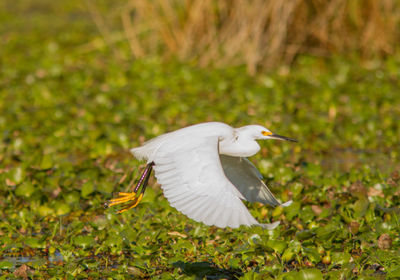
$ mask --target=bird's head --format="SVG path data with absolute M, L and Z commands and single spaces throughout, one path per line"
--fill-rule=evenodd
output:
M 274 139 L 281 140 L 295 142 L 297 142 L 297 140 L 284 136 L 273 133 L 268 129 L 262 126 L 258 125 L 248 125 L 250 126 L 245 126 L 238 129 L 239 130 L 241 134 L 245 134 L 252 138 L 256 140 Z

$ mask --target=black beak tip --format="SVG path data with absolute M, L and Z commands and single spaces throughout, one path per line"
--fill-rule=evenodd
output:
M 272 134 L 271 136 L 270 134 L 270 137 L 275 139 L 288 141 L 292 142 L 296 142 L 297 144 L 298 140 L 284 136 L 276 134 Z

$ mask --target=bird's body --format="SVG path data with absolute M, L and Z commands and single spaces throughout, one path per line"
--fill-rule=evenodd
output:
M 134 156 L 140 160 L 146 160 L 149 168 L 153 167 L 158 182 L 163 190 L 165 196 L 172 206 L 194 220 L 210 225 L 235 228 L 241 226 L 261 225 L 267 228 L 274 228 L 279 222 L 272 224 L 260 224 L 254 219 L 241 200 L 253 202 L 257 201 L 274 206 L 280 205 L 263 181 L 261 175 L 253 164 L 246 158 L 255 154 L 259 151 L 260 147 L 256 140 L 273 138 L 293 141 L 295 140 L 274 134 L 264 127 L 257 125 L 253 125 L 235 128 L 223 123 L 213 122 L 194 125 L 161 135 L 145 143 L 141 147 L 133 148 L 131 151 Z M 120 199 L 115 199 L 113 204 L 122 203 Z M 122 198 L 124 203 L 127 199 Z
M 210 122 L 208 123 L 203 123 L 187 127 L 161 135 L 149 141 L 145 142 L 143 146 L 131 149 L 132 154 L 139 159 L 144 159 L 150 162 L 154 161 L 159 147 L 167 143 L 175 144 L 176 142 L 177 146 L 182 143 L 189 144 L 207 138 L 213 138 L 218 140 L 218 144 L 219 154 L 241 157 L 250 157 L 257 153 L 260 149 L 260 147 L 256 141 L 242 141 L 248 138 L 243 138 L 243 134 L 247 131 L 242 128 L 235 129 L 226 124 L 218 122 Z

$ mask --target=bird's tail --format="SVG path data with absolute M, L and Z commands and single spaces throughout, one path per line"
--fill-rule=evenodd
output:
M 133 148 L 130 151 L 135 157 L 136 158 L 140 160 L 147 160 L 149 164 L 151 162 L 152 162 L 157 151 L 160 147 L 162 145 L 164 137 L 168 134 L 164 134 L 164 135 L 159 136 L 143 143 L 143 145 L 139 147 Z
M 133 156 L 139 160 L 148 160 L 150 152 L 149 149 L 146 149 L 146 146 L 140 146 L 142 147 L 137 147 L 130 149 L 130 151 L 133 155 Z

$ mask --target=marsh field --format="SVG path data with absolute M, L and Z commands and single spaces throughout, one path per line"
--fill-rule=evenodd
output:
M 0 4 L 0 279 L 313 279 L 400 279 L 400 54 L 398 50 L 399 10 L 397 1 L 380 1 L 386 5 L 381 11 L 393 11 L 393 16 L 377 22 L 391 24 L 392 29 L 365 23 L 356 18 L 366 14 L 357 5 L 351 8 L 356 25 L 338 25 L 329 17 L 335 36 L 322 36 L 323 30 L 315 30 L 314 40 L 304 35 L 298 49 L 279 41 L 265 50 L 233 40 L 225 32 L 236 25 L 216 30 L 222 41 L 201 41 L 199 32 L 211 28 L 194 24 L 173 33 L 180 25 L 174 21 L 167 30 L 150 27 L 151 19 L 139 16 L 137 21 L 130 20 L 136 10 L 146 10 L 145 1 L 117 1 L 112 5 L 106 1 L 6 1 Z M 237 127 L 249 124 L 262 124 L 274 132 L 300 140 L 296 144 L 277 141 L 263 141 L 260 153 L 251 158 L 278 199 L 282 201 L 293 200 L 292 206 L 275 208 L 257 203 L 245 203 L 257 221 L 267 223 L 280 220 L 282 225 L 270 231 L 257 227 L 219 228 L 195 222 L 171 207 L 153 176 L 142 202 L 133 210 L 120 214 L 102 205 L 117 192 L 127 190 L 129 183 L 140 175 L 145 164 L 134 159 L 128 150 L 155 136 L 189 125 L 208 121 L 221 121 Z M 352 44 L 353 36 L 363 36 L 360 45 Z M 376 1 L 355 1 L 366 3 L 372 12 Z M 229 55 L 230 45 L 234 49 L 230 55 L 219 56 L 215 48 Z M 355 33 L 361 25 L 366 33 Z M 160 37 L 145 36 L 157 31 Z M 258 25 L 259 39 L 264 28 Z M 327 11 L 342 11 L 332 6 Z M 291 31 L 300 36 L 299 28 Z

